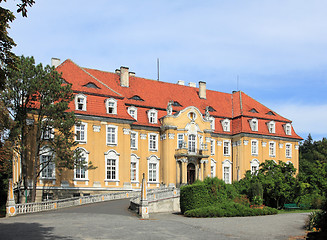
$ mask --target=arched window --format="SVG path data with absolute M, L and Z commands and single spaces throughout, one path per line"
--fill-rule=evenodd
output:
M 80 152 L 81 150 L 80 157 L 77 159 L 76 164 L 74 170 L 74 180 L 87 180 L 88 178 L 88 169 L 87 171 L 88 165 L 88 154 L 90 153 L 83 148 L 79 148 Z
M 160 158 L 159 158 L 155 155 L 151 155 L 148 159 L 148 182 L 153 183 L 158 183 L 159 181 L 159 162 Z
M 139 182 L 139 158 L 141 157 L 139 157 L 135 154 L 131 154 L 131 182 Z
M 86 105 L 87 99 L 86 95 L 82 94 L 77 94 L 75 97 L 75 110 L 84 111 L 88 110 L 87 109 Z
M 110 150 L 105 153 L 105 177 L 106 177 L 105 181 L 119 181 L 119 158 L 120 154 L 119 154 L 114 150 Z
M 51 149 L 47 147 L 43 147 L 40 152 L 40 171 L 41 169 L 40 178 L 43 179 L 54 179 L 56 178 L 55 169 L 54 157 L 53 153 Z
M 211 175 L 212 179 L 214 177 L 216 177 L 216 161 L 213 159 L 211 159 Z
M 106 99 L 106 105 L 107 113 L 110 114 L 117 114 L 117 100 L 113 98 L 108 98 L 110 99 Z
M 231 160 L 225 160 L 225 162 L 224 160 L 222 164 L 223 174 L 223 179 L 226 184 L 230 184 L 232 181 L 232 173 L 231 171 L 232 169 L 231 165 L 232 167 L 232 162 L 229 161 Z
M 258 160 L 257 159 L 253 159 L 251 162 L 251 174 L 257 174 L 258 169 L 259 171 L 259 166 L 260 164 Z

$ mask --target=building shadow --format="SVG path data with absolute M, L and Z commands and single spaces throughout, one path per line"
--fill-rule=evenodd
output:
M 18 240 L 22 239 L 27 240 L 33 239 L 38 240 L 48 239 L 47 240 L 57 239 L 68 240 L 72 240 L 72 238 L 63 236 L 54 235 L 53 232 L 54 227 L 45 227 L 38 223 L 29 223 L 18 222 L 14 223 L 0 223 L 0 239 L 13 240 Z

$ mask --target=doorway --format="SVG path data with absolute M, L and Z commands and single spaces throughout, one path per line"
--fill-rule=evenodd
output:
M 189 163 L 187 166 L 187 182 L 188 184 L 192 184 L 195 180 L 195 165 L 193 163 Z

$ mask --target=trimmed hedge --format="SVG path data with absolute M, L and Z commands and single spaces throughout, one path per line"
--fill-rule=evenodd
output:
M 261 209 L 257 208 L 251 208 L 237 203 L 231 202 L 226 202 L 221 204 L 204 207 L 199 208 L 186 211 L 184 215 L 188 217 L 226 217 L 247 216 L 251 216 L 268 215 L 277 214 L 278 211 L 276 209 L 268 207 L 265 207 Z
M 202 182 L 197 182 L 193 184 L 181 187 L 180 196 L 180 203 L 182 215 L 186 211 L 193 209 L 199 208 L 205 206 L 211 205 L 212 204 L 212 200 L 209 195 L 206 185 Z

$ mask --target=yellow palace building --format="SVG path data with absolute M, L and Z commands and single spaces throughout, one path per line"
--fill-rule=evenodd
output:
M 82 158 L 87 162 L 91 161 L 98 168 L 91 170 L 81 167 L 59 173 L 51 163 L 41 172 L 37 185 L 37 200 L 93 194 L 115 191 L 140 189 L 141 178 L 144 172 L 149 189 L 164 186 L 179 186 L 192 183 L 197 179 L 202 180 L 206 177 L 218 177 L 228 183 L 242 178 L 247 170 L 254 172 L 259 169 L 259 164 L 267 160 L 290 162 L 298 169 L 299 155 L 298 151 L 301 138 L 295 133 L 290 120 L 286 119 L 242 92 L 225 93 L 206 89 L 206 82 L 184 84 L 183 80 L 174 84 L 138 77 L 126 67 L 120 67 L 115 73 L 80 67 L 71 60 L 67 60 L 60 64 L 57 59 L 53 59 L 53 63 L 67 83 L 71 83 L 75 98 L 70 107 L 82 123 L 74 128 L 79 148 L 83 151 Z M 17 159 L 13 167 L 14 171 L 13 178 L 17 183 L 20 178 L 20 165 Z M 40 157 L 40 162 L 48 157 L 46 153 Z

